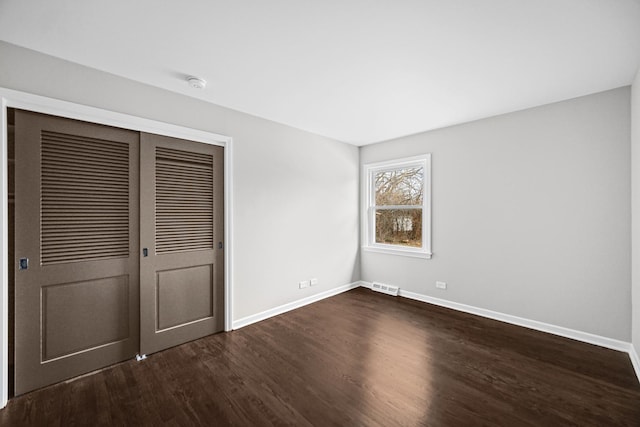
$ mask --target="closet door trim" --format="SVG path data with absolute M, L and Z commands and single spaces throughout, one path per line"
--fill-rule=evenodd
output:
M 232 309 L 233 305 L 232 274 L 233 235 L 232 194 L 233 183 L 232 138 L 218 134 L 106 110 L 0 87 L 0 224 L 2 231 L 0 269 L 0 409 L 5 407 L 8 401 L 8 270 L 8 209 L 7 134 L 8 130 L 7 119 L 7 108 L 14 108 L 106 125 L 220 146 L 224 146 L 224 208 L 225 274 L 224 291 L 225 331 L 232 330 Z

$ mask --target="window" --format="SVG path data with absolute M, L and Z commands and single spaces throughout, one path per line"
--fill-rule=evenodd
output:
M 422 156 L 386 162 L 365 165 L 363 171 L 364 195 L 363 218 L 363 250 L 426 258 L 431 258 L 430 237 L 430 168 L 431 164 L 430 153 Z

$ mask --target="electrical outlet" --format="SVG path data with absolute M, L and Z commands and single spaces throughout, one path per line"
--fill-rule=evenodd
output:
M 310 281 L 310 286 L 315 286 L 319 284 L 319 280 L 316 278 L 312 278 Z
M 446 282 L 438 281 L 436 281 L 436 285 L 435 283 L 436 288 L 441 289 L 447 289 L 447 285 Z
M 299 282 L 299 288 L 301 289 L 306 288 L 310 286 L 310 281 L 308 280 L 304 281 Z

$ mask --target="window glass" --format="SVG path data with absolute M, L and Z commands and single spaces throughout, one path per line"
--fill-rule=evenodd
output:
M 375 202 L 376 206 L 385 205 L 421 205 L 423 200 L 423 183 L 424 171 L 423 167 L 411 167 L 400 169 L 378 171 L 375 175 L 374 179 L 375 191 Z
M 375 215 L 375 223 L 376 227 L 375 234 L 375 241 L 379 243 L 397 245 L 420 248 L 422 247 L 422 208 L 414 209 L 377 209 Z

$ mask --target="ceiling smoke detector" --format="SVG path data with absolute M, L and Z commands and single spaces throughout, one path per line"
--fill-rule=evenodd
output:
M 207 83 L 204 79 L 192 76 L 191 76 L 187 78 L 187 80 L 188 84 L 192 87 L 198 89 L 203 89 L 205 88 Z

